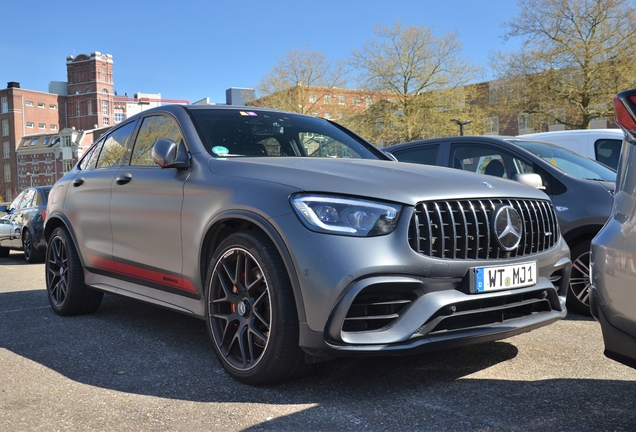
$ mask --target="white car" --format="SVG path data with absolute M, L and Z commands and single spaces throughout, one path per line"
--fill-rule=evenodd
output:
M 582 130 L 576 130 L 554 131 L 520 135 L 520 137 L 537 139 L 553 143 L 569 149 L 590 158 L 598 161 L 616 170 L 623 140 L 623 133 L 621 129 L 586 129 Z

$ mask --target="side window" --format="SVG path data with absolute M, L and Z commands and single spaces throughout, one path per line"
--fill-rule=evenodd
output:
M 532 165 L 518 158 L 510 152 L 487 144 L 471 143 L 470 145 L 462 144 L 453 144 L 451 148 L 451 155 L 452 167 L 472 172 L 506 178 L 513 179 L 516 174 L 523 173 L 533 172 Z
M 79 164 L 80 170 L 84 170 L 96 167 L 97 162 L 97 158 L 104 142 L 102 139 L 98 143 L 91 147 L 82 159 Z
M 34 205 L 34 199 L 36 194 L 34 189 L 27 189 L 19 195 L 17 199 L 14 202 L 15 206 L 11 205 L 15 209 L 23 209 L 31 207 Z
M 619 156 L 621 151 L 622 144 L 622 140 L 610 139 L 600 139 L 595 141 L 594 146 L 596 160 L 606 165 L 615 170 L 617 169 Z
M 407 162 L 431 165 L 436 165 L 437 158 L 440 147 L 439 143 L 434 145 L 422 146 L 396 151 L 394 154 L 397 159 L 402 162 Z
M 25 197 L 28 191 L 29 190 L 25 190 L 18 195 L 10 205 L 10 209 L 17 210 L 18 210 L 24 207 L 22 205 L 25 201 Z
M 96 168 L 122 165 L 125 161 L 127 153 L 127 144 L 129 143 L 131 134 L 134 132 L 136 122 L 132 122 L 126 124 L 107 135 L 102 146 L 96 166 Z
M 152 156 L 152 149 L 155 142 L 160 139 L 166 138 L 178 143 L 183 139 L 181 131 L 176 121 L 170 117 L 163 115 L 144 117 L 132 153 L 130 165 L 155 165 Z

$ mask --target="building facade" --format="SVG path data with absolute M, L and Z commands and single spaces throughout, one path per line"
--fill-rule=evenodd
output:
M 112 55 L 95 51 L 89 55 L 82 54 L 66 58 L 67 82 L 50 82 L 48 92 L 21 89 L 19 82 L 9 82 L 6 89 L 0 89 L 0 145 L 3 149 L 0 164 L 0 202 L 10 202 L 23 189 L 31 185 L 51 184 L 64 175 L 98 136 L 110 127 L 143 110 L 166 103 L 177 103 L 188 104 L 186 100 L 163 100 L 160 94 L 135 94 L 133 98 L 116 96 L 114 88 L 113 61 Z

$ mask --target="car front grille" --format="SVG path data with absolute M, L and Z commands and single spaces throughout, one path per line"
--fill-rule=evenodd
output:
M 544 251 L 553 247 L 561 236 L 555 210 L 549 200 L 514 199 L 498 198 L 492 199 L 450 200 L 421 202 L 416 205 L 409 229 L 409 243 L 414 250 L 424 255 L 437 258 L 456 259 L 495 259 L 526 256 Z M 513 251 L 507 251 L 500 246 L 493 233 L 493 216 L 497 208 L 502 205 L 512 206 L 519 214 L 522 221 L 523 231 L 519 245 Z

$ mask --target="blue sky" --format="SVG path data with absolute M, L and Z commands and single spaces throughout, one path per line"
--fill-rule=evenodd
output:
M 510 51 L 517 47 L 514 40 L 504 43 L 502 22 L 510 20 L 519 12 L 515 0 L 455 0 L 451 2 L 436 0 L 267 0 L 196 1 L 138 0 L 100 2 L 92 0 L 23 0 L 2 2 L 2 35 L 0 42 L 0 89 L 9 81 L 19 81 L 22 88 L 47 92 L 49 81 L 66 81 L 66 57 L 96 51 L 113 55 L 115 89 L 119 95 L 138 93 L 161 93 L 164 98 L 194 101 L 208 97 L 214 102 L 225 102 L 225 89 L 232 87 L 254 87 L 288 50 L 308 48 L 322 52 L 331 59 L 347 59 L 352 50 L 374 36 L 372 29 L 378 23 L 392 26 L 397 20 L 406 25 L 421 25 L 434 28 L 438 34 L 445 31 L 457 31 L 466 56 L 476 63 L 486 67 L 491 50 Z

